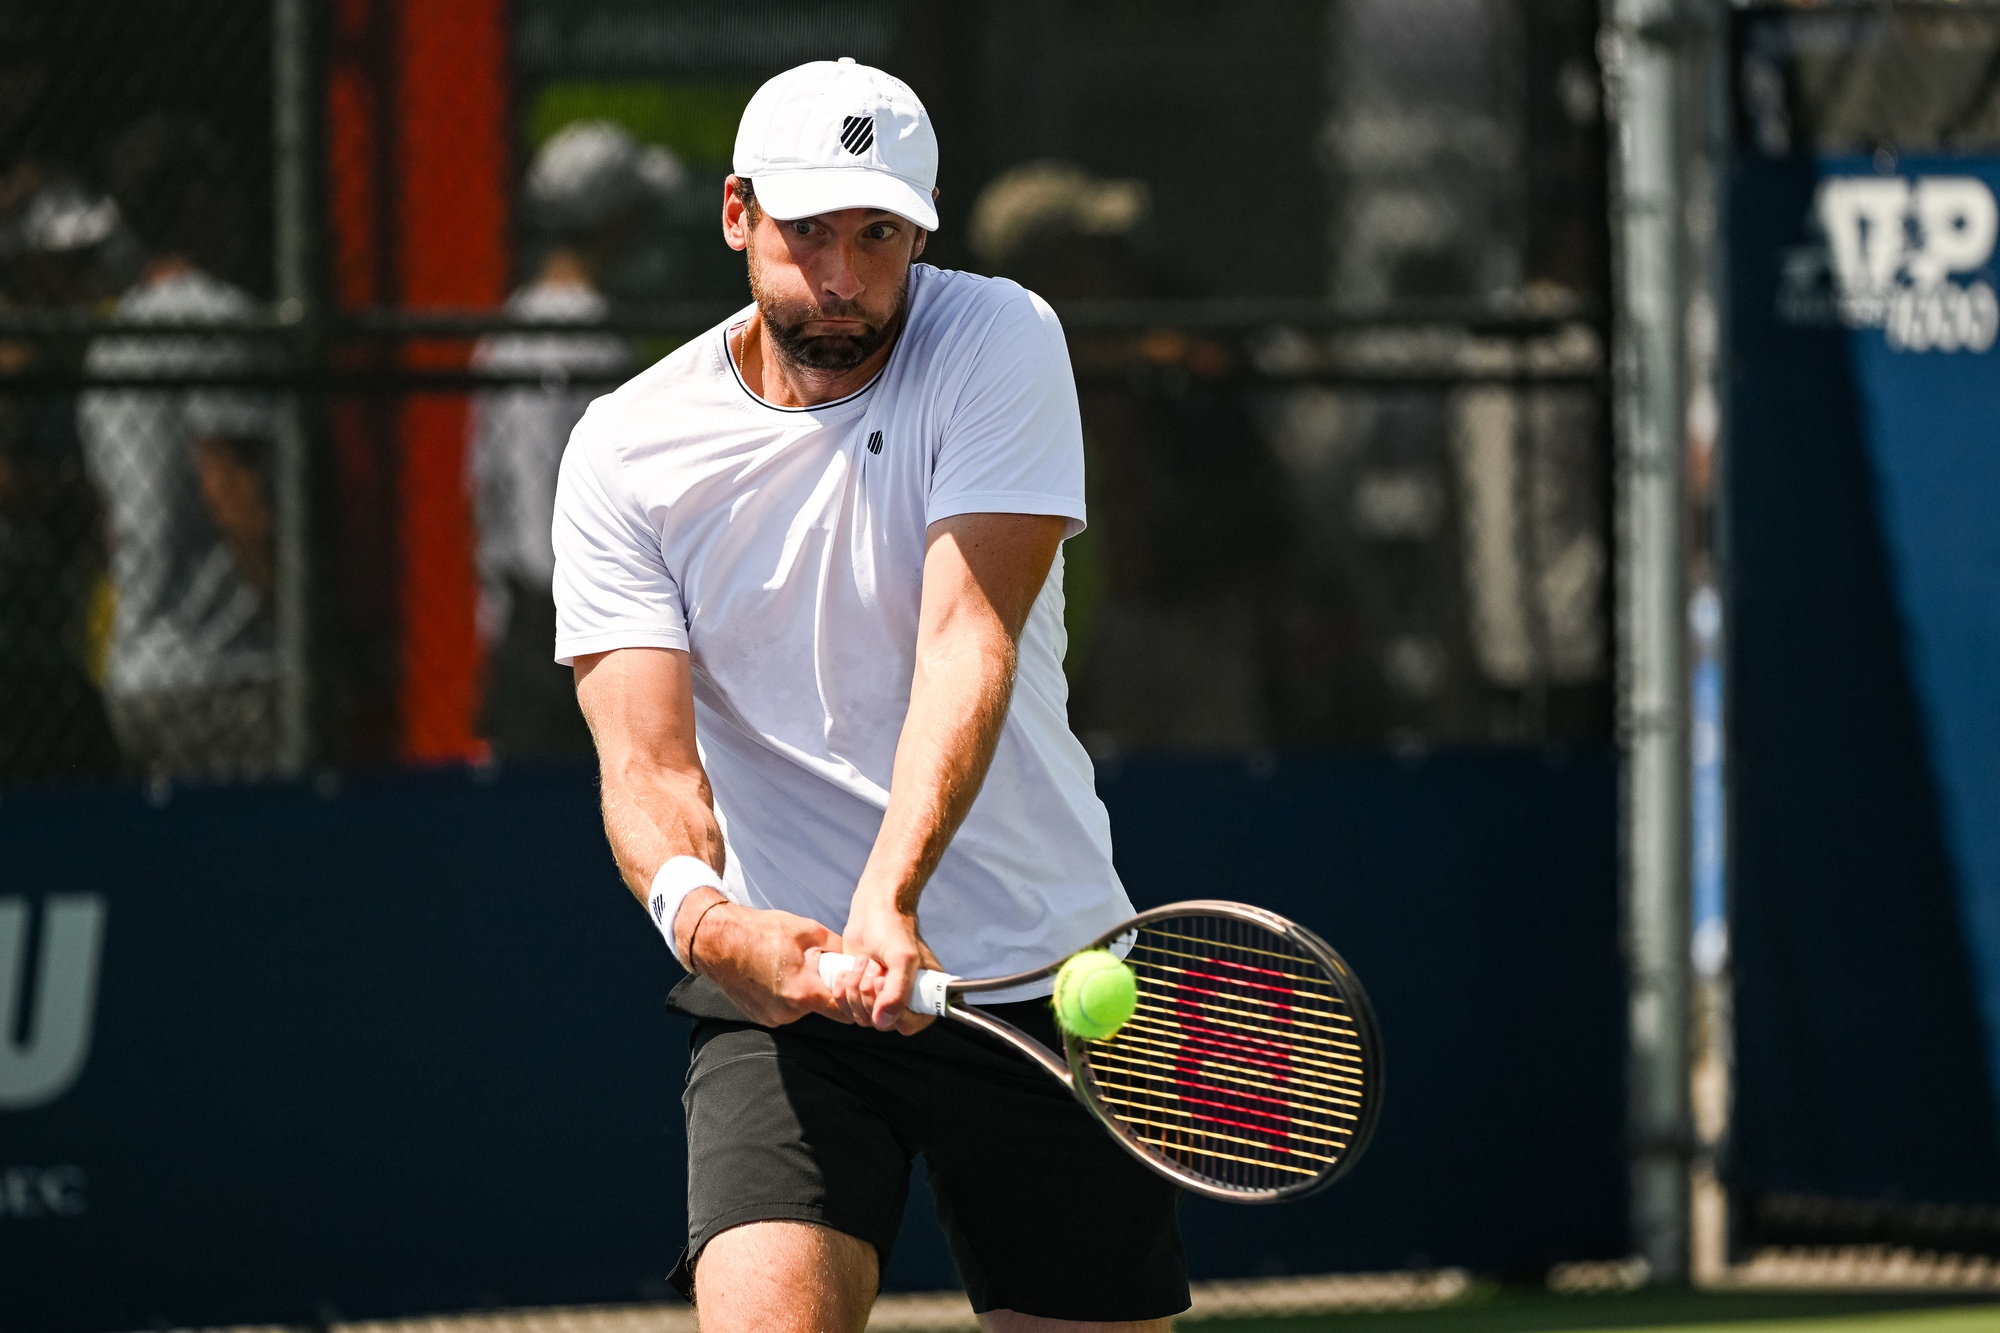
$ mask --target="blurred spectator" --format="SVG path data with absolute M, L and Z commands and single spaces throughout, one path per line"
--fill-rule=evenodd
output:
M 473 366 L 484 372 L 537 379 L 540 384 L 494 389 L 477 395 L 473 408 L 469 460 L 476 497 L 481 604 L 479 621 L 488 656 L 483 731 L 502 755 L 589 756 L 592 744 L 575 700 L 572 672 L 552 662 L 555 625 L 551 531 L 558 464 L 570 433 L 592 398 L 633 367 L 624 341 L 610 334 L 537 332 L 489 336 L 474 351 Z M 527 212 L 546 249 L 533 280 L 512 294 L 506 312 L 523 321 L 595 324 L 609 312 L 601 285 L 686 177 L 679 162 L 663 148 L 638 146 L 625 131 L 606 121 L 586 121 L 569 125 L 546 141 L 531 165 L 526 184 Z
M 1163 330 L 1138 338 L 1070 333 L 1089 460 L 1091 527 L 1064 548 L 1073 726 L 1098 751 L 1114 746 L 1239 749 L 1269 740 L 1269 607 L 1278 583 L 1288 520 L 1279 473 L 1244 404 L 1235 355 L 1215 340 Z M 968 230 L 971 245 L 991 272 L 1014 279 L 1052 301 L 1158 298 L 1169 294 L 1169 280 L 1148 259 L 1144 242 L 1151 195 L 1144 182 L 1098 178 L 1071 164 L 1043 160 L 996 176 L 975 202 Z
M 0 398 L 0 781 L 45 780 L 106 775 L 116 767 L 117 753 L 89 667 L 91 658 L 90 615 L 102 572 L 98 509 L 84 475 L 71 400 L 60 394 L 14 394 Z M 0 292 L 8 306 L 71 307 L 86 304 L 96 296 L 103 254 L 120 233 L 117 207 L 36 162 L 16 163 L 0 184 Z M 9 373 L 56 369 L 58 349 L 11 341 L 0 345 L 0 368 Z
M 106 510 L 115 606 L 104 686 L 112 724 L 128 761 L 158 776 L 255 777 L 273 769 L 278 745 L 278 669 L 273 602 L 274 544 L 271 473 L 279 410 L 271 396 L 237 388 L 194 386 L 92 389 L 78 403 L 78 423 L 87 463 Z M 215 275 L 229 271 L 244 241 L 242 204 L 229 163 L 213 135 L 198 122 L 152 115 L 118 138 L 110 156 L 108 178 L 113 196 L 146 255 L 142 275 L 116 304 L 116 318 L 132 324 L 194 326 L 249 317 L 258 309 L 249 295 Z M 93 376 L 191 378 L 249 373 L 263 363 L 243 339 L 192 335 L 101 337 L 87 351 L 86 368 Z
M 989 268 L 1050 299 L 1137 298 L 1165 295 L 1159 276 L 1142 259 L 1141 237 L 1150 212 L 1151 191 L 1143 181 L 1095 178 L 1076 165 L 1057 161 L 1039 161 L 1012 168 L 991 180 L 974 203 L 968 233 L 971 246 Z
M 116 767 L 117 753 L 90 670 L 93 654 L 91 613 L 103 573 L 98 509 L 84 474 L 71 399 L 62 394 L 15 392 L 0 398 L 0 783 L 104 775 Z M 36 121 L 46 115 L 47 65 L 38 13 L 12 5 L 0 10 L 0 142 L 17 151 L 0 166 L 0 303 L 10 308 L 86 306 L 102 295 L 105 261 L 123 235 L 115 204 L 80 187 L 44 150 L 22 149 Z M 66 346 L 11 339 L 0 342 L 0 373 L 12 375 L 72 371 L 76 357 Z

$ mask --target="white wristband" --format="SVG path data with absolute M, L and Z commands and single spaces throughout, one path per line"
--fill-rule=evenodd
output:
M 674 928 L 680 906 L 688 894 L 702 887 L 713 888 L 727 896 L 722 880 L 709 865 L 692 856 L 677 856 L 664 863 L 653 878 L 648 895 L 649 911 L 675 957 L 687 971 L 694 971 L 689 960 L 683 957 L 675 941 Z

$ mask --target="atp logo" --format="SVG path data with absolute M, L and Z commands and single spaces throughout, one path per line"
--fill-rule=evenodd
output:
M 1792 323 L 1882 329 L 1890 348 L 1910 352 L 1987 352 L 2000 334 L 2000 308 L 1988 269 L 2000 228 L 2000 211 L 1990 186 L 1972 176 L 1832 177 L 1819 184 L 1813 216 L 1825 238 L 1824 247 L 1810 246 L 1787 255 L 1779 300 L 1779 314 Z
M 39 947 L 32 972 L 34 989 L 25 1038 L 19 1041 L 21 1005 L 27 1001 L 29 904 L 23 897 L 0 898 L 0 1111 L 32 1109 L 60 1098 L 81 1074 L 89 1056 L 106 908 L 98 895 L 52 895 L 42 905 Z

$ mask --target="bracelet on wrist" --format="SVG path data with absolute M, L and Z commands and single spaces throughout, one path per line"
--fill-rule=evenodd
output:
M 701 910 L 692 926 L 687 946 L 687 968 L 693 975 L 701 975 L 698 964 L 696 944 L 701 926 L 711 912 L 730 900 L 723 898 L 709 904 Z

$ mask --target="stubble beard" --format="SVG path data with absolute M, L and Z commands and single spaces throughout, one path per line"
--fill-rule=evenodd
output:
M 909 283 L 909 268 L 904 271 L 890 316 L 878 323 L 857 303 L 833 301 L 808 306 L 785 301 L 770 293 L 760 281 L 760 269 L 753 251 L 748 267 L 752 294 L 765 330 L 781 357 L 796 366 L 817 371 L 846 372 L 861 365 L 898 335 L 905 321 Z M 857 319 L 866 323 L 866 331 L 858 334 L 806 335 L 802 331 L 809 322 L 828 318 Z

